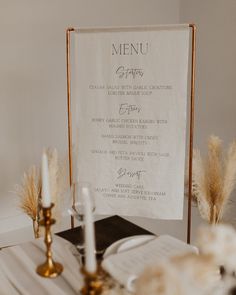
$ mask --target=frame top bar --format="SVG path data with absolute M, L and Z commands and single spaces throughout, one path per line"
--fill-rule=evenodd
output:
M 137 26 L 117 27 L 98 27 L 92 28 L 87 27 L 75 28 L 68 28 L 67 31 L 72 31 L 76 33 L 93 33 L 112 32 L 124 32 L 143 31 L 148 31 L 167 30 L 172 30 L 174 29 L 178 30 L 186 28 L 184 29 L 186 29 L 193 25 L 189 24 L 172 24 L 170 25 L 161 25 L 141 26 Z

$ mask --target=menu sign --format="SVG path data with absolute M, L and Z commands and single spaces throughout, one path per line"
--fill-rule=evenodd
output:
M 80 181 L 87 181 L 92 183 L 96 202 L 96 214 L 116 214 L 130 216 L 143 216 L 151 218 L 168 219 L 182 219 L 183 211 L 186 123 L 187 86 L 189 39 L 189 27 L 184 25 L 175 26 L 155 27 L 142 29 L 98 30 L 79 30 L 75 35 L 75 95 L 77 111 L 77 132 L 78 176 Z

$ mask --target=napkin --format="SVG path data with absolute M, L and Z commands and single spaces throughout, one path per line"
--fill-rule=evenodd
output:
M 147 266 L 156 264 L 159 261 L 168 257 L 185 253 L 196 253 L 198 252 L 196 247 L 187 244 L 182 241 L 168 235 L 162 235 L 134 249 L 119 253 L 108 256 L 102 263 L 102 267 L 113 277 L 121 284 L 125 286 L 129 291 L 134 291 L 135 287 L 135 280 L 142 272 Z

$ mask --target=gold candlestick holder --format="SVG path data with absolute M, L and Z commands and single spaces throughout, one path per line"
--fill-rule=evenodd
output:
M 38 266 L 36 270 L 37 273 L 41 276 L 47 278 L 54 278 L 61 274 L 63 270 L 63 266 L 59 263 L 53 261 L 52 256 L 52 252 L 51 247 L 52 243 L 51 224 L 52 226 L 55 222 L 55 218 L 54 220 L 51 216 L 52 214 L 51 212 L 54 205 L 55 204 L 51 204 L 51 206 L 47 208 L 42 208 L 43 212 L 43 219 L 40 223 L 41 226 L 45 226 L 45 237 L 44 241 L 46 245 L 46 260 L 43 264 Z
M 102 294 L 103 286 L 102 282 L 98 277 L 98 272 L 92 273 L 88 272 L 83 266 L 81 269 L 81 271 L 84 276 L 84 281 L 85 285 L 84 286 L 81 290 L 81 294 L 84 295 L 98 295 Z

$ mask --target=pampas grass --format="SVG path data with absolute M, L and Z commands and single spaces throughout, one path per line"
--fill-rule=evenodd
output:
M 41 181 L 38 170 L 35 166 L 34 166 L 30 168 L 28 172 L 25 172 L 22 180 L 22 184 L 16 186 L 16 193 L 20 198 L 20 207 L 22 211 L 26 214 L 32 219 L 35 238 L 39 238 L 39 219 L 40 203 Z
M 224 206 L 225 204 L 225 203 L 231 194 L 234 189 L 235 185 L 236 175 L 236 142 L 233 142 L 230 146 L 227 153 L 224 166 L 225 166 L 225 170 L 223 183 L 224 183 L 222 191 L 222 195 L 228 196 L 223 201 Z
M 135 295 L 207 295 L 230 295 L 234 294 L 236 283 L 235 279 L 236 265 L 236 232 L 234 228 L 228 225 L 219 224 L 214 226 L 207 225 L 199 229 L 197 236 L 197 244 L 199 248 L 199 254 L 191 253 L 185 253 L 175 256 L 163 258 L 162 260 L 156 260 L 155 264 L 151 265 L 143 271 L 137 280 L 136 285 L 136 291 Z M 225 270 L 224 274 L 220 272 L 220 265 Z
M 160 261 L 154 265 L 147 268 L 141 275 L 137 281 L 136 290 L 136 295 L 145 295 L 143 294 L 154 295 L 202 295 L 213 294 L 208 292 L 213 289 L 220 279 L 218 268 L 213 263 L 213 261 L 210 256 L 204 255 L 199 255 L 191 253 L 192 254 L 185 254 L 178 256 L 170 257 L 167 259 Z
M 236 272 L 236 232 L 233 226 L 226 224 L 221 223 L 214 226 L 203 226 L 198 229 L 196 245 L 197 245 L 200 252 L 200 254 L 207 255 L 211 255 L 212 258 L 215 265 L 220 266 L 224 268 L 224 274 L 231 275 Z
M 230 145 L 226 156 L 223 155 L 222 144 L 221 140 L 215 136 L 210 136 L 208 142 L 208 152 L 206 160 L 202 158 L 199 150 L 194 150 L 193 157 L 193 180 L 192 178 L 193 195 L 198 205 L 199 211 L 202 218 L 212 224 L 218 223 L 222 219 L 231 194 L 235 186 L 236 178 L 236 142 L 234 142 Z
M 204 220 L 209 220 L 210 213 L 210 209 L 206 196 L 208 196 L 209 195 L 208 190 L 208 185 L 207 181 L 205 168 L 204 163 L 201 157 L 200 152 L 199 150 L 194 150 L 193 153 L 193 160 L 192 189 L 193 193 L 194 201 L 197 202 L 200 214 Z
M 29 216 L 32 219 L 35 238 L 39 238 L 39 224 L 41 208 L 41 190 L 42 186 L 41 181 L 41 169 L 38 169 L 34 166 L 29 169 L 29 171 L 24 173 L 21 185 L 16 186 L 15 192 L 20 198 L 20 202 L 19 206 L 23 212 Z M 53 212 L 53 217 L 60 221 L 61 213 L 61 202 L 63 197 L 65 193 L 68 188 L 68 175 L 67 170 L 66 160 L 60 160 L 56 149 L 47 149 L 46 151 L 48 159 L 49 177 L 49 183 L 52 201 L 55 205 Z

